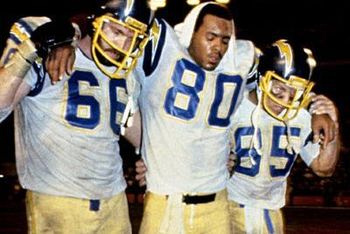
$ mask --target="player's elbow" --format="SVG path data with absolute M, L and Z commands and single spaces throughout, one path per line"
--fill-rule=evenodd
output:
M 323 172 L 320 171 L 319 172 L 315 172 L 316 175 L 320 177 L 331 177 L 333 174 L 333 172 L 325 172 L 321 171 Z
M 335 170 L 336 164 L 336 160 L 332 161 L 333 162 L 327 161 L 323 161 L 318 158 L 311 164 L 311 168 L 312 170 L 317 176 L 322 177 L 331 177 L 333 174 Z
M 12 105 L 8 106 L 2 107 L 0 105 L 0 123 L 9 116 L 12 111 L 13 107 L 12 109 Z
M 323 166 L 322 168 L 318 168 L 313 170 L 316 175 L 320 177 L 330 177 L 334 174 L 335 168 L 336 167 L 330 166 L 325 166 L 327 165 Z

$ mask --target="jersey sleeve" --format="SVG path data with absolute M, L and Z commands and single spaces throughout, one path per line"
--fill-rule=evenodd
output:
M 307 165 L 308 166 L 310 166 L 313 160 L 317 157 L 318 157 L 320 150 L 320 145 L 317 143 L 313 143 L 312 141 L 313 137 L 311 127 L 311 117 L 309 113 L 306 110 L 302 109 L 299 113 L 301 117 L 302 125 L 302 135 L 303 143 L 301 147 L 300 154 L 300 155 L 303 160 Z
M 240 70 L 244 71 L 247 75 L 251 69 L 254 61 L 255 55 L 255 47 L 253 43 L 251 41 L 247 40 L 236 40 L 235 43 L 235 56 L 234 58 L 236 66 L 241 68 Z
M 247 76 L 246 90 L 250 91 L 256 88 L 258 83 L 259 74 L 257 69 L 259 64 L 259 59 L 262 54 L 261 50 L 259 48 L 255 47 L 254 52 L 253 62 L 251 67 Z
M 33 31 L 39 26 L 50 21 L 50 19 L 46 17 L 26 17 L 20 19 L 12 25 L 11 29 L 10 30 L 9 36 L 6 42 L 6 46 L 1 57 L 0 61 L 0 65 L 6 65 L 6 64 L 11 56 L 17 51 L 17 48 L 23 41 L 28 39 Z
M 24 17 L 15 22 L 12 26 L 10 30 L 9 36 L 6 42 L 6 46 L 1 57 L 0 62 L 0 66 L 6 65 L 11 57 L 16 52 L 19 45 L 24 41 L 30 38 L 31 33 L 39 26 L 50 21 L 49 17 Z M 38 82 L 39 75 L 37 75 L 40 69 L 38 69 L 38 64 L 34 64 L 23 79 L 33 88 Z
M 144 51 L 142 63 L 142 69 L 144 73 L 145 76 L 148 76 L 153 73 L 153 72 L 157 67 L 159 63 L 165 43 L 166 35 L 167 31 L 167 27 L 171 27 L 163 20 L 155 20 L 153 24 L 151 29 L 151 33 L 149 41 L 146 46 Z
M 138 76 L 136 72 L 132 72 L 126 81 L 128 96 L 128 103 L 130 106 L 130 112 L 133 113 L 137 112 L 138 110 L 138 100 L 140 93 L 141 87 L 139 79 L 140 79 L 139 74 Z
M 310 141 L 304 146 L 303 146 L 300 153 L 301 157 L 303 160 L 307 165 L 308 166 L 310 166 L 313 160 L 318 157 L 320 150 L 320 146 L 318 143 L 316 144 Z

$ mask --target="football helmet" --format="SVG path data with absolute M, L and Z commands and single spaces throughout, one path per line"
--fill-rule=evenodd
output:
M 309 104 L 310 98 L 310 92 L 314 84 L 310 79 L 316 63 L 311 50 L 292 43 L 283 39 L 274 42 L 271 46 L 264 50 L 262 55 L 259 60 L 258 70 L 259 78 L 259 88 L 262 94 L 261 100 L 264 108 L 270 115 L 279 120 L 286 121 L 293 119 L 297 114 L 301 108 L 305 107 Z M 274 79 L 285 84 L 291 89 L 291 95 L 287 102 L 278 96 L 279 91 L 274 90 L 273 85 Z M 282 109 L 281 113 L 276 114 L 268 104 L 268 100 L 273 103 L 279 105 Z
M 111 78 L 126 78 L 131 70 L 135 67 L 137 59 L 142 53 L 148 40 L 149 27 L 152 23 L 154 17 L 154 13 L 149 7 L 147 0 L 96 0 L 98 4 L 97 8 L 98 10 L 90 17 L 92 21 L 93 38 L 92 41 L 92 57 L 99 68 L 107 75 Z

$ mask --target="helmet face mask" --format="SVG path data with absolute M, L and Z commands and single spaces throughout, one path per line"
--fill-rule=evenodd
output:
M 258 71 L 260 75 L 259 85 L 262 95 L 261 100 L 263 108 L 273 117 L 284 122 L 294 119 L 300 110 L 308 105 L 310 100 L 310 92 L 314 84 L 310 79 L 312 71 L 316 64 L 311 51 L 307 49 L 293 45 L 289 42 L 285 40 L 279 40 L 274 43 L 273 46 L 265 50 L 264 53 L 260 59 L 260 63 L 258 67 Z
M 310 92 L 315 83 L 304 79 L 300 77 L 295 76 L 291 76 L 289 80 L 282 78 L 272 71 L 267 71 L 265 75 L 261 79 L 259 87 L 262 92 L 262 103 L 265 110 L 273 117 L 281 121 L 287 121 L 293 119 L 298 113 L 300 109 L 305 107 L 308 105 L 310 98 Z
M 99 69 L 111 78 L 126 78 L 136 65 L 137 59 L 141 56 L 146 44 L 148 40 L 148 30 L 153 18 L 153 14 L 148 7 L 146 0 L 138 0 L 134 1 L 126 0 L 112 0 L 100 7 L 100 11 L 98 16 L 93 16 L 92 29 L 93 27 L 92 52 L 92 56 Z M 142 10 L 139 14 L 138 12 Z

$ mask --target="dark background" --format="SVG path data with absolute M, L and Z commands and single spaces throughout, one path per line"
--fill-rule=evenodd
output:
M 349 46 L 350 38 L 349 34 L 350 24 L 350 9 L 345 0 L 322 1 L 318 0 L 231 0 L 229 6 L 234 14 L 237 38 L 252 40 L 259 47 L 280 38 L 299 40 L 313 51 L 318 63 L 313 79 L 318 83 L 315 88 L 318 93 L 324 94 L 331 98 L 339 108 L 343 144 L 340 161 L 335 175 L 330 179 L 319 179 L 306 169 L 303 163 L 297 163 L 293 172 L 294 177 L 291 182 L 294 194 L 315 194 L 324 196 L 328 199 L 340 195 L 350 195 L 350 185 L 349 181 L 350 167 L 349 159 L 350 111 L 350 94 L 348 88 L 350 68 L 350 51 Z M 52 1 L 37 0 L 25 1 L 7 1 L 6 7 L 2 6 L 0 10 L 0 52 L 3 48 L 12 22 L 22 16 L 35 15 L 53 15 L 70 16 L 89 8 L 89 0 L 68 0 Z M 2 165 L 14 164 L 14 142 L 12 117 L 8 119 L 0 124 L 0 175 Z M 157 15 L 166 19 L 172 25 L 181 21 L 191 8 L 184 0 L 167 0 L 167 7 L 158 11 Z M 122 141 L 124 155 L 132 154 L 131 148 Z M 334 205 L 334 200 L 329 200 L 325 205 Z

